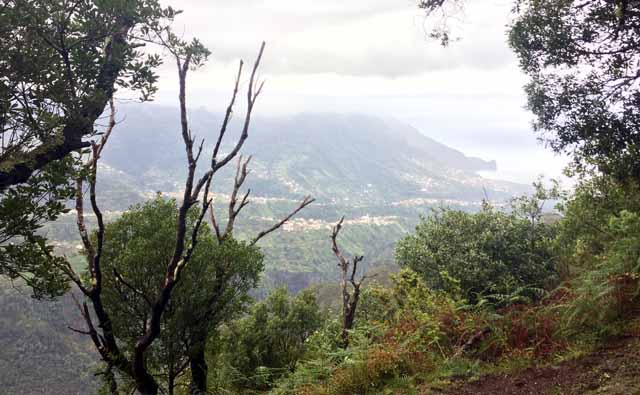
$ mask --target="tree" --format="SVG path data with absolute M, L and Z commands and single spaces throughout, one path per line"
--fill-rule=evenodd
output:
M 19 279 L 32 289 L 34 297 L 39 298 L 60 296 L 69 289 L 68 282 L 59 267 L 64 259 L 53 255 L 53 247 L 47 243 L 47 239 L 38 232 L 44 222 L 55 220 L 60 213 L 66 211 L 64 201 L 73 197 L 75 189 L 67 182 L 72 173 L 71 168 L 71 157 L 50 165 L 30 178 L 27 182 L 5 191 L 0 198 L 0 275 L 12 280 Z
M 538 290 L 544 288 L 555 276 L 551 246 L 554 233 L 554 227 L 541 222 L 532 222 L 513 213 L 509 214 L 498 212 L 486 203 L 481 212 L 473 213 L 444 209 L 434 211 L 429 217 L 423 218 L 416 228 L 416 233 L 400 240 L 396 248 L 396 260 L 402 266 L 408 267 L 421 274 L 431 288 L 456 293 L 460 290 L 471 303 L 476 303 L 482 298 L 489 296 L 499 301 L 507 298 L 524 296 L 535 297 Z
M 248 242 L 237 241 L 230 237 L 219 244 L 206 223 L 199 230 L 199 242 L 179 284 L 174 291 L 162 319 L 162 330 L 157 342 L 151 349 L 147 362 L 156 377 L 162 377 L 163 386 L 169 394 L 173 394 L 178 383 L 177 379 L 189 371 L 190 364 L 201 363 L 199 355 L 204 353 L 204 343 L 218 326 L 240 312 L 248 301 L 248 291 L 256 286 L 263 267 L 263 258 L 257 246 Z M 175 246 L 175 223 L 178 215 L 177 202 L 159 196 L 145 204 L 134 206 L 114 222 L 105 226 L 106 241 L 103 252 L 103 302 L 113 321 L 113 327 L 119 341 L 127 345 L 126 350 L 133 350 L 135 342 L 147 325 L 149 304 L 163 280 L 165 266 Z M 187 220 L 187 228 L 190 232 L 197 220 L 197 211 L 190 211 Z M 191 374 L 203 371 L 206 379 L 206 368 L 192 367 Z
M 114 367 L 124 376 L 134 381 L 136 390 L 143 394 L 156 395 L 159 389 L 158 382 L 148 368 L 146 360 L 151 346 L 161 334 L 163 315 L 166 311 L 174 289 L 179 282 L 184 269 L 188 266 L 199 240 L 199 231 L 212 202 L 209 194 L 213 176 L 237 156 L 247 138 L 253 109 L 263 85 L 257 85 L 256 74 L 264 48 L 263 44 L 252 70 L 247 90 L 247 107 L 241 133 L 232 150 L 222 156 L 219 151 L 235 102 L 243 65 L 241 61 L 230 104 L 227 110 L 207 169 L 200 177 L 196 178 L 197 163 L 203 150 L 204 139 L 197 147 L 189 126 L 186 101 L 186 79 L 188 71 L 197 67 L 205 61 L 210 53 L 196 39 L 187 44 L 169 31 L 164 31 L 165 37 L 159 37 L 175 59 L 178 69 L 180 92 L 179 96 L 181 133 L 187 157 L 187 175 L 185 181 L 183 198 L 179 205 L 175 228 L 175 247 L 164 267 L 164 274 L 153 297 L 149 300 L 148 317 L 144 332 L 137 337 L 132 349 L 123 352 L 123 345 L 118 342 L 111 316 L 105 308 L 103 297 L 103 277 L 102 258 L 105 240 L 105 226 L 102 213 L 97 202 L 96 190 L 98 162 L 115 123 L 110 122 L 110 127 L 98 142 L 93 142 L 90 156 L 76 185 L 76 207 L 78 228 L 84 247 L 88 265 L 88 281 L 83 281 L 68 264 L 59 266 L 87 298 L 81 307 L 87 329 L 78 331 L 89 335 L 109 370 Z M 96 237 L 91 241 L 85 225 L 83 184 L 86 180 L 89 186 L 89 198 L 97 223 Z M 198 213 L 192 229 L 187 228 L 188 213 L 197 207 Z M 233 217 L 247 204 L 247 194 L 237 210 L 233 200 Z M 93 315 L 89 309 L 89 303 L 92 307 Z M 94 319 L 99 323 L 94 325 Z
M 161 63 L 157 55 L 145 55 L 138 49 L 145 41 L 153 38 L 154 32 L 165 28 L 164 21 L 170 21 L 178 13 L 170 7 L 162 8 L 157 0 L 115 1 L 5 0 L 0 5 L 0 29 L 3 39 L 0 45 L 0 131 L 2 135 L 0 151 L 0 190 L 26 182 L 33 173 L 53 161 L 62 159 L 72 152 L 91 146 L 83 138 L 95 135 L 94 123 L 102 113 L 117 88 L 129 88 L 139 92 L 145 99 L 155 92 L 156 77 L 152 70 Z
M 255 304 L 247 316 L 232 322 L 224 329 L 221 335 L 222 354 L 218 356 L 218 363 L 229 366 L 239 373 L 240 380 L 236 380 L 236 386 L 242 389 L 267 389 L 278 378 L 293 370 L 296 364 L 304 355 L 306 340 L 321 327 L 324 320 L 316 299 L 315 292 L 309 288 L 294 296 L 289 296 L 286 288 L 279 288 L 269 294 L 266 299 Z
M 515 3 L 515 20 L 509 30 L 509 42 L 519 58 L 521 68 L 531 79 L 525 90 L 528 97 L 528 108 L 536 115 L 535 127 L 555 151 L 572 153 L 576 170 L 595 168 L 620 180 L 640 181 L 640 119 L 638 82 L 640 77 L 640 11 L 634 3 L 626 1 L 605 2 L 601 1 L 535 1 L 523 0 Z
M 175 59 L 178 70 L 180 119 L 181 131 L 187 159 L 187 172 L 182 200 L 178 206 L 174 229 L 175 237 L 172 251 L 168 254 L 169 258 L 160 265 L 162 272 L 154 293 L 146 301 L 146 314 L 143 329 L 130 344 L 118 342 L 119 336 L 110 313 L 105 307 L 103 257 L 105 250 L 105 224 L 97 201 L 96 188 L 98 161 L 115 124 L 113 110 L 110 119 L 110 126 L 98 142 L 93 142 L 91 154 L 76 184 L 76 208 L 78 229 L 83 243 L 88 264 L 88 282 L 76 275 L 68 264 L 60 267 L 85 295 L 87 299 L 81 307 L 87 330 L 78 330 L 90 336 L 107 367 L 107 373 L 114 367 L 125 377 L 133 381 L 136 390 L 143 394 L 156 395 L 159 390 L 159 385 L 147 361 L 152 352 L 151 345 L 162 335 L 164 314 L 168 311 L 173 293 L 190 263 L 199 242 L 206 214 L 209 213 L 218 243 L 223 249 L 233 245 L 232 234 L 235 221 L 239 213 L 249 202 L 249 190 L 239 199 L 239 192 L 248 174 L 247 166 L 251 158 L 244 160 L 239 153 L 249 135 L 252 111 L 264 84 L 257 81 L 257 72 L 265 46 L 263 41 L 248 82 L 246 112 L 241 127 L 241 133 L 229 152 L 222 154 L 220 150 L 235 105 L 244 63 L 240 63 L 230 102 L 227 108 L 208 163 L 209 167 L 200 177 L 196 178 L 197 165 L 204 148 L 204 138 L 198 145 L 190 128 L 188 118 L 186 89 L 187 73 L 205 63 L 210 52 L 197 40 L 186 43 L 168 30 L 157 37 Z M 214 175 L 238 156 L 238 162 L 232 195 L 229 201 L 227 223 L 223 230 L 213 212 L 210 190 Z M 206 365 L 204 359 L 204 345 L 208 332 L 202 329 L 194 338 L 189 357 L 192 376 L 191 393 L 204 393 L 206 389 Z M 93 212 L 97 220 L 97 229 L 92 241 L 85 226 L 83 184 L 86 180 L 89 186 L 89 198 Z M 251 247 L 263 237 L 277 229 L 295 214 L 314 201 L 307 196 L 293 212 L 270 228 L 261 232 L 249 243 Z M 217 309 L 210 309 L 225 296 L 215 289 L 209 295 L 209 302 L 205 308 L 205 315 L 193 319 L 215 320 Z M 191 226 L 189 216 L 194 209 L 197 213 Z M 234 273 L 223 265 L 217 269 Z M 220 283 L 230 285 L 231 277 Z M 128 281 L 120 276 L 120 281 L 125 285 Z M 88 303 L 93 306 L 93 315 L 89 310 Z M 94 316 L 99 325 L 94 325 Z
M 205 356 L 207 342 L 219 326 L 241 312 L 249 299 L 248 292 L 256 286 L 263 268 L 262 255 L 256 244 L 259 240 L 281 226 L 314 200 L 307 198 L 290 214 L 273 226 L 247 241 L 238 241 L 233 238 L 234 223 L 240 208 L 246 205 L 247 200 L 237 201 L 238 192 L 248 174 L 247 161 L 239 160 L 237 174 L 229 205 L 233 213 L 222 232 L 211 209 L 210 214 L 215 234 L 205 222 L 200 228 L 197 247 L 163 315 L 161 332 L 157 343 L 151 348 L 147 362 L 155 376 L 163 377 L 163 385 L 169 393 L 173 393 L 178 385 L 178 378 L 190 371 L 191 394 L 206 393 L 208 365 Z M 178 214 L 176 202 L 157 196 L 154 200 L 135 206 L 113 223 L 105 226 L 106 237 L 102 254 L 103 278 L 103 302 L 112 320 L 117 339 L 132 349 L 136 341 L 147 325 L 149 303 L 164 278 L 165 265 L 174 249 L 175 224 Z M 198 217 L 197 211 L 190 211 L 187 217 L 187 234 L 191 234 Z
M 155 32 L 164 30 L 178 12 L 169 7 L 163 8 L 157 0 L 118 1 L 50 0 L 2 0 L 0 6 L 0 137 L 0 275 L 24 279 L 33 289 L 36 297 L 61 295 L 67 288 L 57 258 L 53 257 L 52 248 L 38 232 L 43 222 L 53 220 L 67 209 L 61 202 L 73 196 L 74 162 L 69 153 L 90 147 L 90 138 L 96 135 L 95 124 L 118 88 L 124 88 L 140 93 L 143 99 L 148 99 L 155 91 L 156 76 L 153 70 L 161 63 L 157 55 L 146 55 L 139 48 L 147 41 L 154 40 Z
M 367 278 L 364 274 L 359 280 L 356 280 L 356 276 L 358 264 L 365 258 L 362 256 L 355 256 L 350 260 L 345 257 L 340 250 L 337 243 L 337 238 L 344 222 L 343 216 L 338 223 L 333 227 L 331 236 L 332 246 L 332 250 L 338 261 L 338 266 L 341 271 L 342 313 L 342 330 L 341 334 L 343 345 L 346 349 L 349 343 L 349 331 L 353 328 L 358 304 L 360 296 L 362 282 Z

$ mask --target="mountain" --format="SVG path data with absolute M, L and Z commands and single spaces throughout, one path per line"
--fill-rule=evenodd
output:
M 427 214 L 433 206 L 446 206 L 474 210 L 486 196 L 498 202 L 529 190 L 527 186 L 482 178 L 476 172 L 496 169 L 496 162 L 469 157 L 426 136 L 415 128 L 395 120 L 355 114 L 304 113 L 288 117 L 256 118 L 242 152 L 253 157 L 246 187 L 251 188 L 251 200 L 236 228 L 238 237 L 247 237 L 267 227 L 290 211 L 304 195 L 311 195 L 318 200 L 302 212 L 282 230 L 261 241 L 267 264 L 265 285 L 286 283 L 295 290 L 307 286 L 310 282 L 326 280 L 336 275 L 328 237 L 332 225 L 344 214 L 347 219 L 342 241 L 347 252 L 363 254 L 372 265 L 392 265 L 394 242 L 413 229 L 421 214 Z M 143 201 L 160 191 L 167 196 L 179 197 L 186 170 L 184 150 L 179 129 L 178 112 L 172 107 L 125 105 L 118 113 L 119 124 L 115 129 L 103 156 L 98 183 L 100 202 L 111 220 L 133 203 Z M 193 133 L 198 139 L 205 138 L 204 158 L 210 156 L 222 116 L 198 108 L 189 113 Z M 68 216 L 49 229 L 49 236 L 62 242 L 60 247 L 73 254 L 76 241 L 73 216 Z M 231 188 L 234 166 L 229 166 L 213 179 L 219 210 Z M 222 147 L 228 152 L 236 140 L 240 120 L 231 125 Z
M 502 199 L 524 190 L 521 185 L 484 179 L 475 173 L 482 170 L 495 170 L 496 162 L 469 157 L 429 138 L 414 128 L 397 121 L 361 115 L 323 114 L 306 114 L 289 117 L 255 119 L 243 152 L 254 156 L 252 177 L 249 182 L 255 196 L 275 198 L 290 198 L 310 194 L 324 202 L 359 204 L 391 204 L 414 199 L 439 199 L 477 201 L 484 197 L 485 191 L 494 199 Z M 178 115 L 175 109 L 150 106 L 126 106 L 120 115 L 124 120 L 114 133 L 104 156 L 104 162 L 120 183 L 128 182 L 132 188 L 149 193 L 158 190 L 173 192 L 180 187 L 185 171 L 184 153 L 178 128 Z M 202 157 L 209 153 L 220 123 L 220 116 L 203 110 L 195 110 L 190 113 L 193 134 L 210 142 Z M 233 131 L 229 133 L 222 148 L 230 149 L 230 144 L 235 141 Z M 220 180 L 219 185 L 224 187 L 231 174 L 229 170 Z
M 95 374 L 99 366 L 97 355 L 88 337 L 71 331 L 68 327 L 83 328 L 84 323 L 71 296 L 67 295 L 55 301 L 38 301 L 31 298 L 29 290 L 19 285 L 0 278 L 0 393 L 25 395 L 50 394 L 80 395 L 97 393 L 98 381 Z

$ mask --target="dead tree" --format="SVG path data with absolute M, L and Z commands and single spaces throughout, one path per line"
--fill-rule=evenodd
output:
M 362 282 L 366 279 L 366 275 L 363 275 L 360 280 L 356 280 L 357 267 L 364 257 L 356 255 L 350 260 L 345 257 L 340 250 L 337 243 L 337 238 L 344 222 L 343 216 L 338 223 L 332 229 L 332 233 L 331 237 L 332 243 L 332 250 L 338 260 L 338 266 L 341 271 L 342 309 L 342 339 L 344 348 L 348 347 L 349 339 L 349 332 L 353 327 L 355 318 L 356 310 L 360 295 Z M 348 290 L 352 287 L 352 291 Z
M 240 63 L 232 95 L 216 140 L 208 171 L 200 179 L 195 179 L 196 166 L 203 150 L 204 140 L 197 145 L 189 127 L 186 107 L 186 80 L 192 57 L 190 52 L 172 51 L 179 69 L 181 132 L 186 151 L 188 172 L 185 182 L 185 189 L 176 224 L 176 244 L 173 256 L 167 264 L 165 277 L 160 290 L 154 298 L 144 296 L 149 308 L 148 317 L 143 324 L 144 332 L 137 341 L 133 350 L 122 350 L 113 331 L 112 321 L 102 302 L 102 273 L 100 262 L 104 241 L 105 224 L 96 199 L 96 186 L 98 161 L 115 125 L 115 113 L 112 102 L 108 126 L 100 141 L 92 145 L 92 152 L 81 173 L 83 177 L 78 177 L 76 202 L 77 224 L 89 265 L 90 285 L 86 285 L 67 263 L 63 269 L 88 299 L 79 306 L 87 326 L 87 330 L 73 330 L 90 336 L 96 348 L 107 365 L 107 372 L 113 378 L 112 369 L 117 369 L 119 373 L 132 379 L 137 390 L 143 394 L 158 394 L 159 388 L 157 381 L 145 366 L 145 354 L 160 333 L 160 325 L 163 314 L 166 310 L 173 290 L 190 259 L 198 241 L 197 234 L 208 211 L 219 244 L 223 243 L 231 237 L 236 219 L 240 212 L 249 202 L 250 189 L 240 197 L 240 191 L 249 173 L 248 167 L 251 157 L 244 160 L 239 153 L 248 135 L 252 111 L 263 85 L 256 82 L 256 74 L 264 49 L 263 42 L 251 73 L 247 95 L 247 111 L 243 121 L 241 134 L 230 152 L 224 156 L 220 154 L 221 145 L 229 124 L 238 92 L 243 67 Z M 223 231 L 217 224 L 210 195 L 210 188 L 214 174 L 233 160 L 238 155 L 238 161 L 232 194 L 229 201 L 227 222 Z M 190 388 L 190 394 L 206 394 L 207 365 L 204 356 L 204 347 L 208 334 L 207 330 L 196 336 L 191 347 L 195 351 L 188 357 L 192 378 Z M 219 287 L 213 290 L 207 303 L 210 307 L 200 319 L 213 321 L 221 303 L 219 299 L 228 281 L 229 268 L 217 265 Z M 84 182 L 88 183 L 89 194 L 92 210 L 97 219 L 97 228 L 95 242 L 90 238 L 84 221 Z M 293 211 L 271 227 L 258 233 L 248 244 L 253 245 L 265 236 L 279 228 L 305 207 L 315 201 L 307 195 Z M 187 235 L 187 213 L 192 207 L 200 202 L 199 214 L 191 232 Z M 133 291 L 137 291 L 118 273 L 114 273 L 119 282 Z
M 233 187 L 228 204 L 227 221 L 223 228 L 216 216 L 213 205 L 211 205 L 209 212 L 211 222 L 218 244 L 222 244 L 229 240 L 233 235 L 234 226 L 237 218 L 243 208 L 249 204 L 250 188 L 243 195 L 240 191 L 249 173 L 248 166 L 252 158 L 250 156 L 245 159 L 240 155 L 238 159 L 236 171 L 233 183 Z M 205 347 L 208 336 L 208 331 L 197 333 L 191 345 L 190 359 L 191 381 L 189 389 L 189 395 L 202 395 L 207 393 L 206 379 L 208 368 L 205 357 Z M 224 307 L 221 298 L 227 287 L 231 286 L 229 277 L 233 272 L 229 268 L 224 266 L 220 263 L 216 263 L 216 271 L 217 285 L 208 297 L 208 301 L 204 303 L 207 307 L 197 319 L 203 322 L 210 322 L 209 329 L 218 322 L 218 312 Z M 281 227 L 299 212 L 314 201 L 310 196 L 306 196 L 297 207 L 282 219 L 267 229 L 259 232 L 256 236 L 249 241 L 249 245 L 253 246 L 261 239 Z
M 98 143 L 92 143 L 90 158 L 86 166 L 91 206 L 97 220 L 96 242 L 90 240 L 84 221 L 83 192 L 83 178 L 78 178 L 76 205 L 77 223 L 88 261 L 90 281 L 87 285 L 71 268 L 69 264 L 65 264 L 64 271 L 88 299 L 80 307 L 87 326 L 85 330 L 75 330 L 90 336 L 96 348 L 108 366 L 117 368 L 120 373 L 131 378 L 135 383 L 136 390 L 143 394 L 157 395 L 159 388 L 157 381 L 147 369 L 145 362 L 147 351 L 160 334 L 162 317 L 181 274 L 188 264 L 198 240 L 198 232 L 211 205 L 210 189 L 213 176 L 237 156 L 248 136 L 252 112 L 264 84 L 257 82 L 256 76 L 265 45 L 263 41 L 251 73 L 247 90 L 247 106 L 240 136 L 229 153 L 220 155 L 220 147 L 229 123 L 238 91 L 243 67 L 240 63 L 230 103 L 218 134 L 208 170 L 199 178 L 195 177 L 197 164 L 203 151 L 204 139 L 197 145 L 188 124 L 186 97 L 186 79 L 189 70 L 201 63 L 209 53 L 196 41 L 187 46 L 181 46 L 179 50 L 172 50 L 172 41 L 175 45 L 175 37 L 170 37 L 166 45 L 175 59 L 178 69 L 181 136 L 185 147 L 187 162 L 187 174 L 182 201 L 179 207 L 176 229 L 175 247 L 172 258 L 167 263 L 165 277 L 158 293 L 149 303 L 149 317 L 143 334 L 138 338 L 133 349 L 125 353 L 116 340 L 111 320 L 101 298 L 102 284 L 102 274 L 100 262 L 104 240 L 105 223 L 96 198 L 97 163 L 115 122 L 112 110 L 109 129 Z M 199 204 L 200 212 L 191 232 L 187 235 L 187 215 L 190 209 Z M 91 304 L 93 312 L 88 308 Z

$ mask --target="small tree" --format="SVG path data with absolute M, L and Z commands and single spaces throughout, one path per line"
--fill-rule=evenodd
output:
M 178 383 L 177 379 L 189 370 L 191 363 L 197 363 L 204 342 L 218 325 L 241 311 L 248 299 L 248 291 L 256 285 L 263 267 L 262 256 L 257 246 L 230 238 L 219 245 L 207 224 L 203 224 L 198 234 L 199 242 L 180 283 L 175 289 L 162 320 L 162 331 L 156 344 L 151 349 L 147 362 L 156 377 L 162 377 L 163 385 L 169 394 L 173 394 Z M 127 349 L 132 349 L 139 335 L 144 332 L 148 321 L 148 310 L 150 302 L 164 276 L 164 266 L 173 250 L 175 241 L 175 224 L 178 214 L 176 200 L 166 200 L 159 196 L 144 204 L 134 206 L 113 223 L 106 225 L 103 258 L 104 280 L 103 297 L 105 307 L 112 318 L 114 329 L 120 342 L 127 344 Z M 187 218 L 187 229 L 192 230 L 197 218 L 197 211 L 191 211 Z M 192 374 L 206 370 L 206 366 L 191 368 Z
M 338 223 L 333 227 L 331 236 L 332 246 L 332 250 L 338 261 L 338 266 L 341 271 L 342 310 L 342 333 L 341 335 L 344 348 L 348 347 L 349 341 L 349 331 L 353 328 L 358 304 L 360 296 L 362 282 L 366 279 L 366 275 L 363 275 L 360 280 L 356 280 L 356 276 L 358 264 L 365 258 L 362 256 L 355 256 L 350 260 L 345 257 L 340 250 L 337 243 L 337 239 L 342 227 L 344 220 L 343 216 Z

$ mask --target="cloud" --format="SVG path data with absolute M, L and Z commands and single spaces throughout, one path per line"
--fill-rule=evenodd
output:
M 238 60 L 253 61 L 262 39 L 268 42 L 259 77 L 267 82 L 256 111 L 257 116 L 287 115 L 304 111 L 329 112 L 354 112 L 393 117 L 409 123 L 441 141 L 474 156 L 499 160 L 499 177 L 527 183 L 541 171 L 557 177 L 564 162 L 538 145 L 530 126 L 531 115 L 523 109 L 525 100 L 522 88 L 526 80 L 506 42 L 505 27 L 509 21 L 511 0 L 479 0 L 467 3 L 465 13 L 454 27 L 462 40 L 445 49 L 427 38 L 429 29 L 415 0 L 164 0 L 184 11 L 175 24 L 176 31 L 184 31 L 185 38 L 197 36 L 214 52 L 207 66 L 189 75 L 188 100 L 190 106 L 220 111 L 227 105 Z M 175 106 L 177 94 L 176 73 L 172 62 L 167 62 L 161 73 L 158 102 Z M 243 112 L 243 100 L 238 100 L 236 112 Z
M 413 0 L 351 0 L 347 1 L 327 0 L 279 0 L 203 1 L 190 0 L 176 4 L 185 10 L 176 25 L 184 24 L 184 30 L 201 39 L 213 50 L 213 61 L 227 63 L 242 58 L 251 59 L 259 42 L 265 39 L 269 45 L 263 69 L 265 73 L 281 75 L 329 73 L 351 76 L 378 76 L 394 78 L 437 70 L 448 70 L 464 66 L 469 66 L 486 69 L 498 69 L 513 62 L 513 56 L 506 45 L 504 32 L 509 10 L 503 5 L 487 0 L 473 4 L 458 27 L 464 39 L 449 48 L 443 48 L 428 39 L 424 17 Z

